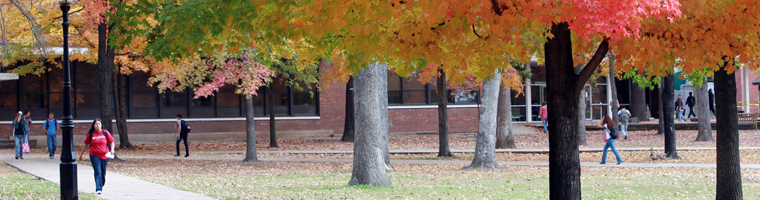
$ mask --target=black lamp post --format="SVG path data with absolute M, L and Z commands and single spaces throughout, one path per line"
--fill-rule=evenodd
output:
M 73 146 L 73 129 L 74 127 L 71 109 L 71 90 L 70 67 L 69 55 L 68 32 L 69 25 L 68 18 L 68 12 L 70 8 L 70 4 L 76 3 L 76 0 L 58 0 L 63 14 L 62 16 L 63 20 L 62 24 L 63 28 L 63 104 L 63 119 L 61 124 L 62 134 L 62 145 L 60 169 L 60 177 L 61 199 L 78 199 L 77 166 L 75 152 Z

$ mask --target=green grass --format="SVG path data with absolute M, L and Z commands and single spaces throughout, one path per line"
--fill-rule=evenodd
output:
M 11 166 L 4 163 L 0 162 L 0 199 L 60 199 L 60 189 L 59 185 L 36 177 L 26 173 L 19 171 Z M 96 195 L 79 192 L 80 199 L 99 199 Z
M 255 166 L 223 161 L 181 161 L 177 164 L 166 163 L 162 166 L 144 168 L 144 164 L 153 165 L 150 161 L 146 163 L 133 163 L 118 167 L 117 171 L 153 182 L 184 190 L 205 194 L 213 197 L 229 199 L 250 199 L 255 198 L 276 199 L 463 199 L 546 199 L 549 195 L 548 167 L 515 166 L 505 166 L 498 170 L 458 170 L 463 166 L 447 165 L 415 165 L 401 164 L 394 166 L 399 171 L 387 173 L 393 186 L 387 187 L 347 186 L 351 175 L 351 164 L 300 163 L 294 162 L 264 162 Z M 581 169 L 582 199 L 715 199 L 715 169 L 689 168 L 639 168 L 590 167 Z M 760 199 L 760 169 L 746 169 L 742 171 L 743 179 L 743 191 L 745 199 Z M 164 171 L 161 177 L 145 173 L 139 170 Z M 174 168 L 182 168 L 188 171 L 174 173 Z M 197 166 L 206 166 L 201 170 L 193 170 Z

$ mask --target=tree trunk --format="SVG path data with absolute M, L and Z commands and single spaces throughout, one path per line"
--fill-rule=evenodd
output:
M 663 96 L 662 96 L 664 107 L 664 118 L 663 122 L 664 134 L 665 151 L 666 157 L 673 159 L 680 159 L 677 153 L 676 146 L 676 138 L 674 124 L 674 120 L 673 116 L 675 108 L 674 101 L 674 80 L 675 78 L 673 74 L 664 77 L 662 85 L 663 89 Z
M 246 153 L 243 162 L 253 162 L 258 161 L 256 149 L 255 125 L 254 120 L 254 114 L 253 97 L 247 94 L 245 99 L 246 109 L 246 134 L 247 138 L 246 143 Z
M 270 101 L 269 105 L 270 125 L 270 147 L 278 147 L 277 143 L 276 134 L 275 122 L 274 103 L 273 89 L 272 84 L 274 84 L 275 83 L 270 83 L 270 87 L 268 88 L 269 92 Z
M 475 152 L 474 155 L 473 160 L 470 165 L 463 168 L 464 169 L 496 169 L 498 166 L 495 156 L 495 148 L 497 115 L 498 97 L 501 84 L 501 75 L 497 71 L 492 79 L 484 81 L 482 91 L 481 89 L 482 100 L 481 98 L 482 103 L 479 109 L 479 129 L 477 135 Z
M 447 107 L 448 94 L 446 76 L 444 69 L 438 68 L 439 76 L 437 79 L 438 102 L 438 110 L 439 142 L 439 150 L 438 157 L 453 157 L 453 154 L 450 152 L 449 143 L 448 120 Z
M 725 67 L 720 69 L 714 73 L 715 97 L 716 102 L 721 102 L 716 104 L 716 128 L 717 132 L 716 151 L 717 152 L 716 199 L 743 199 L 742 188 L 739 147 L 738 118 L 737 114 L 736 89 L 735 73 L 729 74 L 725 71 Z
M 387 76 L 380 76 L 382 70 L 387 70 L 387 65 L 371 64 L 366 69 L 361 69 L 355 77 L 355 96 L 354 103 L 356 107 L 355 118 L 356 126 L 352 176 L 348 185 L 388 186 L 392 185 L 386 173 L 383 151 L 382 114 L 383 110 L 381 101 L 383 100 L 380 94 L 386 86 L 378 85 L 379 79 L 387 79 Z
M 354 142 L 355 123 L 354 120 L 354 96 L 353 77 L 350 77 L 346 87 L 345 111 L 345 115 L 344 130 L 341 140 L 343 142 Z
M 672 113 L 670 114 L 672 115 L 665 115 L 664 110 L 664 102 L 663 97 L 664 99 L 665 95 L 662 85 L 658 89 L 659 94 L 660 98 L 658 100 L 659 108 L 659 128 L 657 134 L 657 135 L 661 135 L 664 134 L 664 120 L 666 117 L 673 118 Z M 664 82 L 664 77 L 661 78 L 662 82 Z
M 497 122 L 496 145 L 496 149 L 504 149 L 508 148 L 512 149 L 516 148 L 513 131 L 512 124 L 512 120 L 511 101 L 510 94 L 511 94 L 509 86 L 504 85 L 499 87 Z
M 641 87 L 638 84 L 635 83 L 631 84 L 631 100 L 630 105 L 631 117 L 636 117 L 641 121 L 647 121 L 648 119 L 646 116 L 647 109 L 646 102 L 646 98 L 645 89 Z
M 600 44 L 590 62 L 576 75 L 572 58 L 573 54 L 572 49 L 571 33 L 566 22 L 553 24 L 550 31 L 554 37 L 548 39 L 544 45 L 546 70 L 548 104 L 549 153 L 550 181 L 550 198 L 560 200 L 581 199 L 580 163 L 578 142 L 579 108 L 578 101 L 581 90 L 592 74 L 598 67 L 601 60 L 606 54 L 609 48 L 609 43 L 605 40 Z
M 698 117 L 698 135 L 695 141 L 714 141 L 712 135 L 712 131 L 710 119 L 710 111 L 708 105 L 708 90 L 707 79 L 705 78 L 701 87 L 695 88 L 696 108 L 698 109 L 695 111 L 703 117 Z
M 98 26 L 98 66 L 99 72 L 100 94 L 100 102 L 101 114 L 102 128 L 106 130 L 113 130 L 112 126 L 113 108 L 113 80 L 112 80 L 114 68 L 114 60 L 115 54 L 114 49 L 108 46 L 108 31 L 109 27 L 107 23 L 100 23 Z
M 608 87 L 610 87 L 612 100 L 610 103 L 612 113 L 611 113 L 613 117 L 612 118 L 615 125 L 617 127 L 620 120 L 620 116 L 617 114 L 619 110 L 619 103 L 617 94 L 616 83 L 615 71 L 614 64 L 614 60 L 615 56 L 611 54 L 608 56 L 609 62 L 609 76 L 608 74 L 609 80 Z
M 586 103 L 585 94 L 587 93 L 585 86 L 581 91 L 579 96 L 577 118 L 578 116 L 578 126 L 577 130 L 578 138 L 578 145 L 580 146 L 584 146 L 588 145 L 587 140 L 586 133 L 586 129 L 585 110 L 587 106 Z
M 381 122 L 382 132 L 382 142 L 383 142 L 381 146 L 383 150 L 383 155 L 385 166 L 386 171 L 395 171 L 390 161 L 389 142 L 389 126 L 392 124 L 388 116 L 388 104 L 387 75 L 388 71 L 387 64 L 377 64 L 383 68 L 378 72 L 378 76 L 383 78 L 374 79 L 377 81 L 376 83 L 380 88 L 378 95 L 379 96 L 381 105 L 380 112 L 382 118 L 380 122 Z
M 126 112 L 126 90 L 125 75 L 120 74 L 120 65 L 114 74 L 114 83 L 115 87 L 114 89 L 115 93 L 116 117 L 116 123 L 118 130 L 120 144 L 119 147 L 121 149 L 132 149 L 133 147 L 129 140 L 128 135 L 127 121 Z

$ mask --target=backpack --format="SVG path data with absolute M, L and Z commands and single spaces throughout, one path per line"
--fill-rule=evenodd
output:
M 189 125 L 185 120 L 181 120 L 181 126 L 182 126 L 181 128 L 183 132 L 188 133 L 191 131 L 191 126 L 189 126 Z
M 48 128 L 50 124 L 49 121 L 50 120 L 46 120 L 45 124 L 45 128 Z M 56 128 L 58 126 L 57 119 L 54 119 L 55 125 Z
M 613 128 L 609 130 L 609 134 L 612 140 L 613 139 L 618 139 L 619 136 L 618 135 L 616 128 L 613 127 Z

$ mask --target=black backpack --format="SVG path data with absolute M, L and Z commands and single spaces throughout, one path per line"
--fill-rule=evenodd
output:
M 609 130 L 609 132 L 611 139 L 618 139 L 619 136 L 617 132 L 616 128 L 613 127 L 613 128 Z
M 185 120 L 181 120 L 181 126 L 182 126 L 181 128 L 183 132 L 188 133 L 191 131 L 191 126 L 189 126 Z

